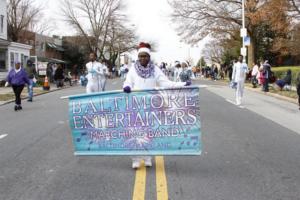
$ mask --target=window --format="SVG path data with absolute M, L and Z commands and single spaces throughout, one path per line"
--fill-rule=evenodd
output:
M 4 15 L 0 15 L 0 33 L 4 33 Z
M 0 71 L 3 70 L 7 69 L 6 68 L 6 54 L 5 50 L 0 49 Z
M 14 54 L 12 51 L 10 54 L 10 69 L 14 68 Z
M 40 45 L 40 49 L 41 51 L 45 51 L 45 43 L 43 41 Z

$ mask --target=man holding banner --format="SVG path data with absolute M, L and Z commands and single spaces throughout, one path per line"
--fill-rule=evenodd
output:
M 151 48 L 150 44 L 141 42 L 139 46 L 138 53 L 138 61 L 134 65 L 134 67 L 130 68 L 125 81 L 123 87 L 124 92 L 130 93 L 132 89 L 136 90 L 153 89 L 157 87 L 178 87 L 187 86 L 191 85 L 191 81 L 183 82 L 174 82 L 170 81 L 158 67 L 154 65 L 150 58 L 151 56 Z M 132 168 L 136 169 L 140 167 L 140 163 L 143 159 L 146 167 L 152 167 L 151 156 L 137 156 L 132 158 Z

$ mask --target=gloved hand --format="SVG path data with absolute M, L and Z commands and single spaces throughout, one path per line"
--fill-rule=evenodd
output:
M 190 80 L 186 81 L 185 87 L 186 86 L 190 86 L 192 84 L 191 80 Z
M 127 86 L 123 88 L 123 91 L 127 93 L 130 93 L 131 92 L 131 88 L 128 86 Z

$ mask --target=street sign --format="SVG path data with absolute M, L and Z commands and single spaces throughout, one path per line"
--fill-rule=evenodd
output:
M 247 35 L 247 29 L 246 28 L 242 28 L 241 30 L 240 28 L 240 33 L 241 37 L 246 37 Z
M 250 46 L 251 41 L 250 37 L 246 37 L 248 36 L 244 37 L 244 45 L 246 46 Z
M 241 50 L 241 55 L 246 56 L 247 54 L 247 49 L 244 47 L 242 47 Z

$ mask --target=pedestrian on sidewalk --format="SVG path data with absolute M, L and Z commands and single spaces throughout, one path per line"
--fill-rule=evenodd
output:
M 159 67 L 154 64 L 151 59 L 151 48 L 150 44 L 141 42 L 139 46 L 138 53 L 138 61 L 136 61 L 134 65 L 130 68 L 125 81 L 123 85 L 123 89 L 125 93 L 130 93 L 132 89 L 139 89 L 137 90 L 146 89 L 153 89 L 158 86 L 163 87 L 179 87 L 191 85 L 191 81 L 185 82 L 173 82 L 169 80 Z M 140 163 L 143 159 L 145 162 L 145 167 L 152 167 L 151 156 L 136 156 L 132 158 L 132 168 L 136 169 L 140 167 Z
M 188 63 L 184 61 L 184 62 L 181 63 L 182 70 L 181 71 L 179 75 L 181 83 L 182 82 L 184 82 L 191 81 L 192 75 L 192 71 L 188 69 Z
M 242 99 L 244 91 L 244 84 L 246 76 L 246 74 L 248 71 L 248 67 L 246 63 L 243 63 L 243 57 L 244 56 L 240 55 L 238 60 L 239 61 L 235 63 L 233 67 L 232 80 L 236 85 L 236 90 L 235 94 L 236 98 L 236 103 L 237 105 L 241 105 L 242 101 Z
M 96 61 L 97 56 L 96 53 L 93 52 L 89 54 L 89 60 L 91 61 L 86 64 L 86 68 L 88 73 L 86 77 L 87 77 L 88 81 L 86 88 L 86 92 L 88 93 L 92 93 L 96 92 L 105 91 L 106 81 L 106 77 L 108 74 L 109 73 L 107 68 L 106 65 L 102 64 L 101 63 Z
M 291 86 L 292 78 L 292 71 L 289 69 L 288 69 L 284 78 L 282 79 L 277 80 L 274 85 L 277 89 L 278 87 L 280 91 L 281 90 L 287 86 Z
M 272 75 L 271 72 L 272 74 L 271 70 L 271 66 L 268 62 L 268 60 L 265 60 L 265 61 L 262 66 L 263 66 L 263 78 L 264 76 L 263 91 L 265 92 L 269 92 L 269 83 Z
M 255 87 L 256 89 L 258 82 L 258 81 L 257 77 L 259 73 L 259 67 L 256 61 L 255 63 L 254 61 L 253 66 L 251 73 L 251 81 L 254 89 Z
M 299 109 L 300 111 L 300 73 L 299 71 L 296 79 L 296 85 L 298 97 L 298 101 Z
M 64 81 L 65 77 L 64 75 L 64 71 L 61 64 L 58 64 L 56 71 L 55 69 L 54 79 L 56 83 L 57 88 L 65 86 L 64 85 Z
M 31 102 L 33 101 L 33 87 L 36 82 L 36 78 L 35 77 L 37 73 L 36 72 L 35 66 L 34 66 L 32 61 L 30 60 L 28 60 L 26 70 L 30 83 L 30 84 L 27 85 L 28 95 L 28 100 L 26 101 Z
M 5 85 L 6 87 L 9 85 L 11 85 L 14 93 L 15 95 L 15 104 L 14 109 L 15 111 L 20 110 L 22 110 L 21 99 L 21 94 L 25 84 L 30 85 L 30 81 L 26 72 L 21 66 L 21 64 L 22 63 L 18 62 L 15 64 L 15 68 L 11 70 L 10 71 L 7 77 L 7 81 Z

